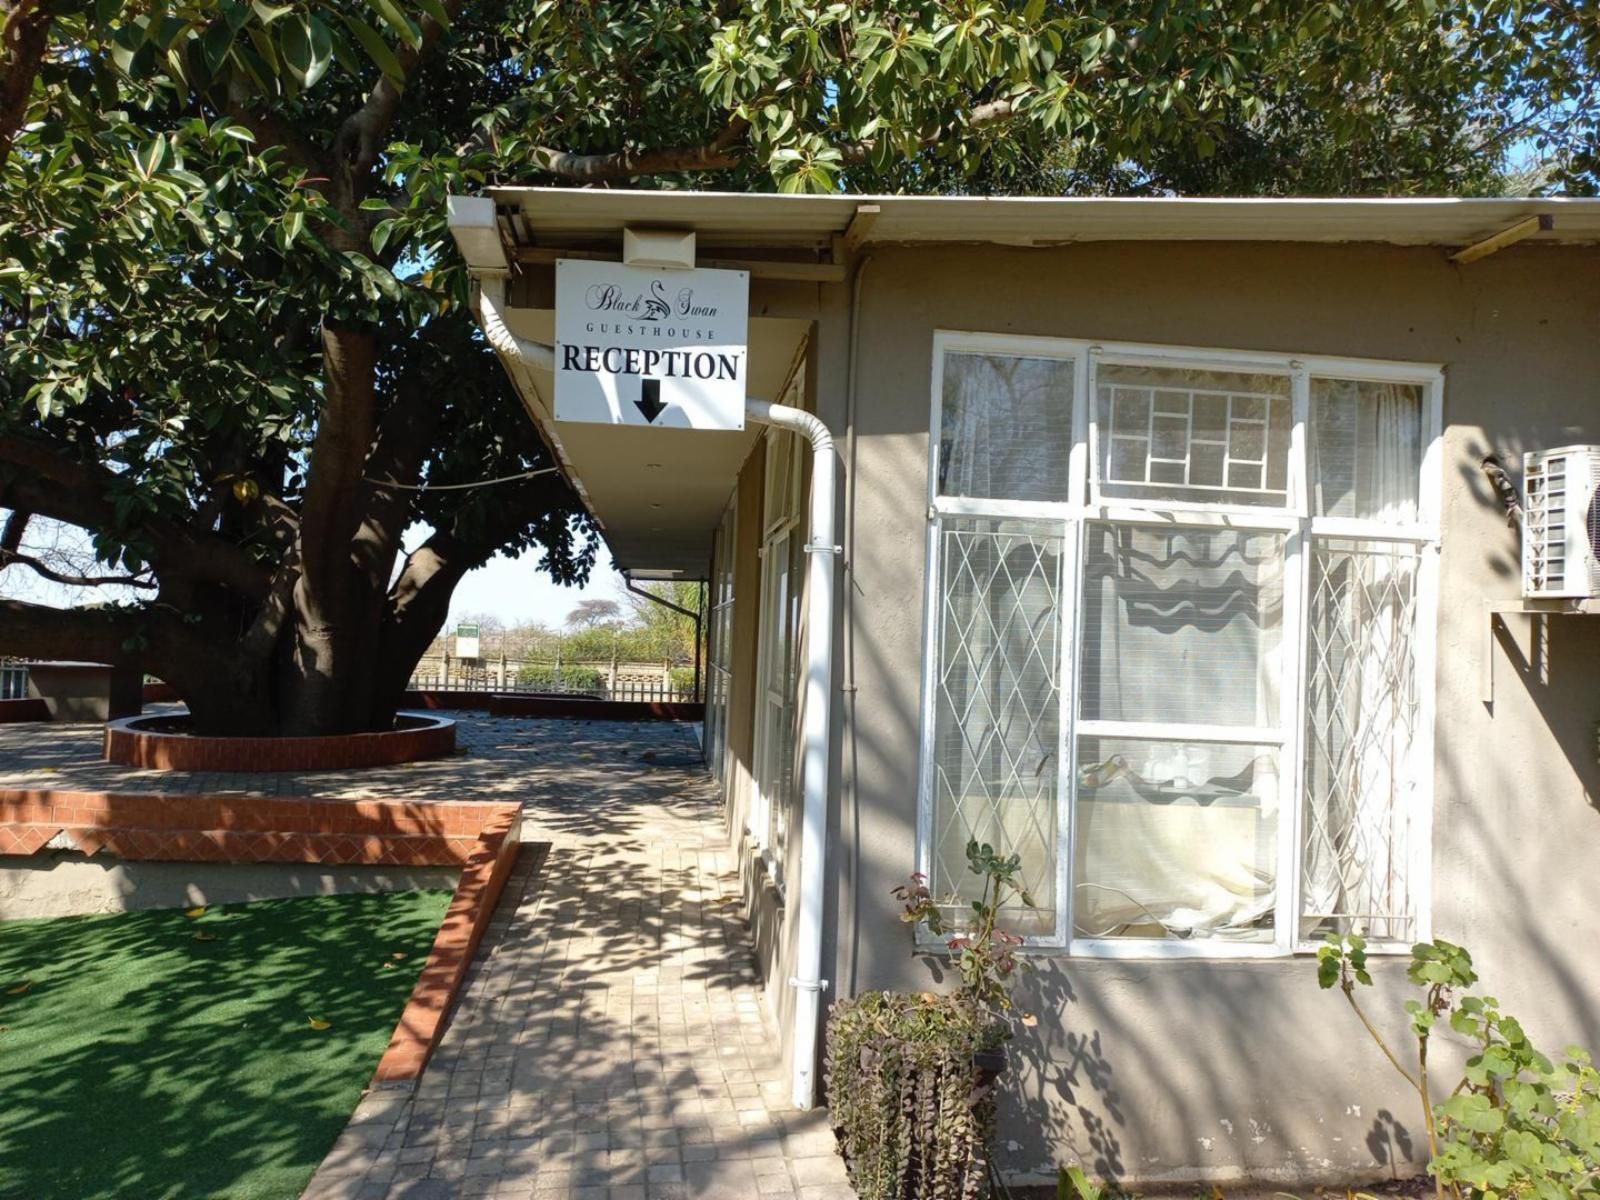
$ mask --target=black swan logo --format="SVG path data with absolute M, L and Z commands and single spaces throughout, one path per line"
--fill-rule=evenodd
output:
M 643 319 L 655 321 L 669 316 L 671 311 L 664 297 L 664 287 L 658 278 L 650 283 L 651 296 L 644 300 L 644 306 Z

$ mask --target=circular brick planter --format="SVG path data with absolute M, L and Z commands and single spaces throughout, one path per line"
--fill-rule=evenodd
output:
M 433 758 L 453 753 L 456 747 L 456 722 L 431 716 L 400 716 L 393 731 L 322 737 L 202 737 L 182 731 L 186 718 L 152 716 L 125 718 L 105 725 L 104 760 L 131 766 L 161 770 L 262 772 L 376 767 Z

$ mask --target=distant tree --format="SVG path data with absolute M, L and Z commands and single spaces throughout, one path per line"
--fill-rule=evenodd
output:
M 693 661 L 697 629 L 695 619 L 678 609 L 696 613 L 701 611 L 703 588 L 701 583 L 680 581 L 646 584 L 640 589 L 674 605 L 676 609 L 632 591 L 628 597 L 632 618 L 630 625 L 637 628 L 648 659 L 681 663 Z
M 578 603 L 567 615 L 566 623 L 569 628 L 588 629 L 614 624 L 619 621 L 622 615 L 621 606 L 615 601 L 602 598 L 586 598 Z

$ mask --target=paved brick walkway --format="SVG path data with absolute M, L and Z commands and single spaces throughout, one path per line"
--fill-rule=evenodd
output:
M 681 725 L 465 718 L 460 740 L 469 753 L 439 762 L 380 770 L 249 776 L 157 773 L 100 764 L 97 729 L 0 726 L 0 787 L 499 798 L 515 795 L 524 801 L 524 842 L 548 844 L 548 852 L 526 848 L 502 899 L 445 1038 L 414 1093 L 377 1091 L 367 1096 L 305 1193 L 306 1200 L 439 1200 L 461 1196 L 544 1197 L 572 1200 L 653 1200 L 796 1197 L 802 1200 L 850 1200 L 823 1112 L 799 1113 L 787 1106 L 789 1083 L 775 1056 L 776 1035 L 760 997 L 722 814 L 691 731 Z

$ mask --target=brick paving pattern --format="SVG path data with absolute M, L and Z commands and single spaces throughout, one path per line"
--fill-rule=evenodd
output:
M 790 1083 L 776 1056 L 777 1036 L 761 999 L 722 812 L 691 732 L 677 725 L 467 717 L 459 733 L 468 754 L 408 767 L 258 776 L 156 773 L 100 764 L 98 728 L 0 726 L 0 787 L 155 790 L 522 800 L 524 840 L 550 843 L 547 859 L 525 851 L 501 899 L 444 1039 L 415 1090 L 369 1092 L 304 1194 L 306 1200 L 435 1200 L 471 1196 L 596 1200 L 760 1199 L 850 1200 L 823 1111 L 799 1113 L 786 1104 Z

